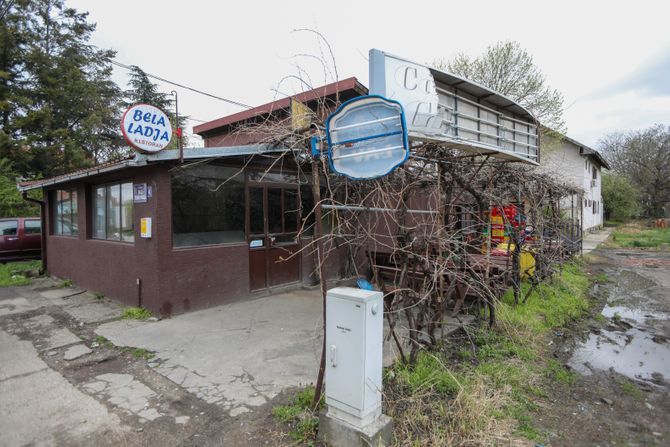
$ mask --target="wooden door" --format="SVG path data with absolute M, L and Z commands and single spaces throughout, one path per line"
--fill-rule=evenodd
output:
M 297 185 L 254 184 L 250 184 L 248 188 L 248 229 L 250 284 L 251 291 L 255 291 L 297 282 L 300 280 L 300 265 L 299 244 L 297 240 L 298 222 L 300 217 Z

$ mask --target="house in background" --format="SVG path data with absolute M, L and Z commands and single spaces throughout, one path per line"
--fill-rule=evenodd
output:
M 545 128 L 542 135 L 543 150 L 540 169 L 571 185 L 583 190 L 580 204 L 567 203 L 563 206 L 566 211 L 576 207 L 578 213 L 572 218 L 579 219 L 582 231 L 593 231 L 603 226 L 602 173 L 603 168 L 609 170 L 610 166 L 606 159 L 597 151 L 565 135 L 557 135 Z

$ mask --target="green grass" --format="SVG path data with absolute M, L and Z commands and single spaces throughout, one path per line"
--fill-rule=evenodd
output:
M 15 286 L 28 285 L 33 281 L 28 277 L 23 273 L 27 271 L 41 268 L 41 261 L 29 261 L 27 262 L 15 262 L 0 264 L 0 287 Z
M 152 315 L 150 311 L 144 308 L 136 307 L 128 307 L 123 310 L 121 318 L 124 319 L 128 319 L 145 320 L 151 317 Z
M 114 344 L 109 340 L 105 337 L 100 335 L 97 335 L 94 340 L 97 343 L 101 346 L 104 346 L 108 348 L 113 348 Z
M 634 383 L 627 379 L 621 379 L 618 383 L 622 391 L 627 394 L 636 398 L 640 399 L 644 396 L 642 392 Z
M 531 336 L 548 333 L 552 328 L 563 326 L 572 321 L 585 315 L 590 306 L 587 296 L 587 292 L 590 282 L 580 262 L 574 261 L 565 265 L 561 272 L 551 282 L 539 285 L 524 305 L 514 306 L 513 301 L 513 293 L 511 289 L 506 292 L 497 308 L 498 320 L 502 325 L 508 325 Z M 522 287 L 522 297 L 526 294 L 531 285 L 524 283 Z
M 670 244 L 670 228 L 651 228 L 643 229 L 631 225 L 622 228 L 614 232 L 612 236 L 612 243 L 620 247 L 647 248 L 657 248 L 662 244 Z
M 494 445 L 511 435 L 541 443 L 547 435 L 532 422 L 540 409 L 538 402 L 552 393 L 572 386 L 578 377 L 553 358 L 547 347 L 555 332 L 571 322 L 586 316 L 591 306 L 588 296 L 590 281 L 580 260 L 565 264 L 551 282 L 539 286 L 525 304 L 514 305 L 512 291 L 508 291 L 497 306 L 497 325 L 492 329 L 482 327 L 470 333 L 465 346 L 457 346 L 452 354 L 446 344 L 444 350 L 420 353 L 414 367 L 398 363 L 384 373 L 384 390 L 388 414 L 394 418 L 396 443 L 400 445 Z M 530 285 L 523 284 L 524 295 Z
M 68 279 L 65 279 L 61 281 L 58 286 L 60 288 L 64 288 L 71 287 L 73 284 L 72 280 Z
M 289 425 L 290 429 L 289 434 L 293 440 L 301 445 L 314 446 L 318 430 L 318 417 L 316 412 L 312 411 L 312 404 L 315 391 L 313 387 L 309 387 L 300 391 L 295 395 L 290 404 L 275 406 L 272 411 L 274 417 L 280 422 Z M 319 404 L 319 409 L 323 407 L 324 403 L 323 398 Z
M 156 355 L 152 352 L 143 348 L 130 348 L 130 351 L 133 357 L 138 359 L 141 358 L 146 359 L 144 360 L 149 360 L 155 356 Z
M 99 292 L 95 292 L 94 294 L 94 298 L 97 300 L 101 300 L 103 299 L 105 295 L 103 293 Z

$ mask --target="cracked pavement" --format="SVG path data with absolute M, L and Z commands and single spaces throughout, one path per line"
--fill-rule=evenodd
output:
M 280 317 L 276 326 L 270 322 L 277 309 L 260 299 L 239 308 L 233 305 L 155 322 L 119 319 L 123 308 L 120 304 L 80 289 L 56 287 L 56 281 L 40 278 L 31 286 L 0 288 L 0 446 L 72 446 L 107 445 L 144 446 L 277 445 L 276 424 L 271 414 L 275 398 L 288 387 L 309 383 L 316 374 L 319 322 L 312 320 L 311 310 L 320 315 L 319 299 L 310 307 L 311 294 L 283 298 L 286 302 L 295 301 Z M 146 355 L 133 355 L 133 347 L 157 352 L 149 362 Z M 113 343 L 103 339 L 99 335 L 107 336 Z

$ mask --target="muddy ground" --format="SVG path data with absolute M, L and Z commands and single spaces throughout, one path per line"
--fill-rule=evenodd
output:
M 556 333 L 553 342 L 555 357 L 578 374 L 574 384 L 558 386 L 546 404 L 536 413 L 535 424 L 548 434 L 548 444 L 555 446 L 665 446 L 670 445 L 670 331 L 670 253 L 638 250 L 607 249 L 603 248 L 589 254 L 589 272 L 600 280 L 593 293 L 597 303 L 590 318 L 582 321 L 564 333 Z

